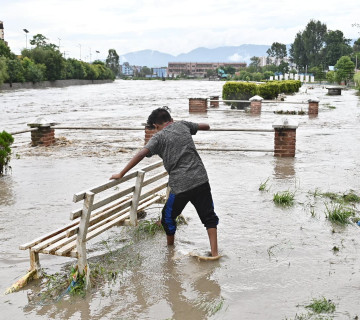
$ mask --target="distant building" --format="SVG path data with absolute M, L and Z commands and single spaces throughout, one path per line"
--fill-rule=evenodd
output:
M 202 77 L 206 76 L 207 70 L 215 70 L 222 67 L 231 66 L 237 69 L 244 68 L 248 65 L 245 63 L 220 63 L 212 62 L 208 63 L 202 62 L 168 62 L 168 77 L 175 77 L 182 74 L 190 76 Z
M 276 63 L 277 66 L 280 65 L 281 62 L 289 63 L 290 68 L 296 66 L 292 63 L 290 61 L 289 57 L 286 57 L 277 61 L 276 61 L 275 57 L 263 56 L 258 58 L 260 59 L 260 67 L 263 67 L 267 65 L 274 64 Z
M 4 30 L 3 23 L 4 22 L 0 21 L 0 40 L 3 40 L 4 42 Z
M 133 76 L 134 74 L 134 70 L 128 63 L 124 63 L 121 67 L 121 70 L 122 74 L 129 76 Z
M 159 68 L 153 68 L 153 74 L 160 78 L 167 77 L 167 68 L 163 67 Z

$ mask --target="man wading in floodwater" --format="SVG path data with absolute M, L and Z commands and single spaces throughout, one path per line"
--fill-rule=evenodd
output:
M 173 245 L 176 228 L 176 219 L 181 213 L 189 201 L 194 205 L 201 220 L 207 230 L 211 249 L 211 256 L 218 259 L 217 234 L 217 225 L 219 220 L 214 211 L 213 202 L 210 187 L 206 170 L 200 157 L 196 149 L 192 136 L 196 134 L 198 130 L 210 130 L 209 124 L 198 123 L 200 124 L 184 121 L 174 122 L 167 107 L 154 109 L 147 120 L 147 127 L 156 130 L 156 132 L 142 150 L 135 155 L 123 169 L 120 173 L 112 175 L 110 179 L 120 179 L 131 169 L 141 161 L 145 156 L 150 157 L 156 154 L 160 156 L 163 160 L 165 168 L 169 175 L 169 184 L 171 192 L 167 201 L 162 211 L 162 217 L 161 222 L 166 232 L 168 245 Z

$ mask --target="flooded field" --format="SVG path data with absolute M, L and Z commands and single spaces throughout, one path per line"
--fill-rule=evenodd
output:
M 187 254 L 194 251 L 204 253 L 208 251 L 207 234 L 190 204 L 183 213 L 189 224 L 179 227 L 174 248 L 166 248 L 164 234 L 160 233 L 145 239 L 138 239 L 127 229 L 120 227 L 111 229 L 91 241 L 89 247 L 90 264 L 102 267 L 114 275 L 98 283 L 85 298 L 64 296 L 49 300 L 41 294 L 46 286 L 45 281 L 35 281 L 19 292 L 1 297 L 1 318 L 6 319 L 236 319 L 317 319 L 306 306 L 319 297 L 329 299 L 336 305 L 335 313 L 323 314 L 323 319 L 357 319 L 360 315 L 360 228 L 353 224 L 341 226 L 332 223 L 326 217 L 326 207 L 333 207 L 326 191 L 341 195 L 352 192 L 360 196 L 360 102 L 355 90 L 344 90 L 341 96 L 328 96 L 324 86 L 303 86 L 298 94 L 286 98 L 287 104 L 265 104 L 260 117 L 233 110 L 224 105 L 205 114 L 188 114 L 188 98 L 221 95 L 223 82 L 193 81 L 117 81 L 111 84 L 0 92 L 0 130 L 11 132 L 21 130 L 40 116 L 64 126 L 141 126 L 153 108 L 168 105 L 175 120 L 185 119 L 196 122 L 208 122 L 212 128 L 270 128 L 277 119 L 286 117 L 299 123 L 296 158 L 275 158 L 271 152 L 239 152 L 199 151 L 209 175 L 216 211 L 220 219 L 218 230 L 219 248 L 223 258 L 216 262 L 199 262 Z M 29 266 L 28 252 L 19 250 L 20 245 L 69 222 L 69 214 L 76 206 L 71 202 L 74 193 L 104 182 L 123 167 L 135 152 L 126 147 L 142 148 L 144 133 L 140 131 L 108 131 L 56 130 L 57 144 L 48 148 L 30 147 L 30 132 L 15 136 L 10 174 L 0 178 L 0 288 L 1 292 L 26 273 Z M 273 149 L 274 133 L 208 131 L 198 133 L 194 138 L 200 148 L 229 148 Z M 40 255 L 41 264 L 47 274 L 67 275 L 75 259 Z M 273 114 L 274 110 L 307 110 L 307 103 L 298 106 L 290 102 L 306 101 L 311 97 L 318 97 L 320 101 L 318 117 Z M 281 207 L 273 202 L 274 193 L 292 191 L 295 195 L 293 206 Z M 147 219 L 159 217 L 161 204 L 148 209 Z M 145 159 L 140 167 L 159 159 Z M 265 190 L 258 189 L 267 180 Z M 354 209 L 360 217 L 359 204 Z

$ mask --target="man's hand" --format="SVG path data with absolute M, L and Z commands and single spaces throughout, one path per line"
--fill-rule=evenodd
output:
M 109 180 L 117 179 L 121 179 L 124 175 L 125 174 L 119 173 L 117 174 L 113 174 L 110 178 Z

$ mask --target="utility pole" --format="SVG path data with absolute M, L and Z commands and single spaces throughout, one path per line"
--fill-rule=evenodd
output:
M 30 32 L 26 29 L 23 29 L 24 33 L 25 31 L 26 39 L 26 50 L 27 48 L 27 34 Z
M 59 38 L 58 37 L 59 43 L 58 49 L 60 52 L 60 43 L 61 39 Z

